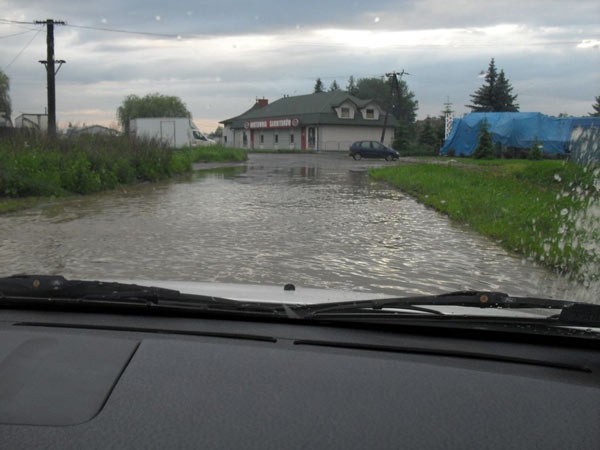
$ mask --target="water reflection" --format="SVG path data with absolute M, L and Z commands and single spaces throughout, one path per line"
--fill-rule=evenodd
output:
M 16 273 L 48 273 L 87 278 L 152 279 L 264 283 L 376 291 L 392 294 L 413 293 L 434 293 L 462 289 L 499 289 L 515 294 L 581 297 L 592 295 L 549 272 L 504 251 L 492 242 L 465 229 L 453 225 L 444 217 L 424 207 L 396 190 L 369 180 L 367 168 L 380 162 L 356 162 L 338 155 L 253 155 L 246 166 L 196 173 L 188 178 L 168 183 L 140 185 L 122 190 L 93 196 L 54 201 L 32 210 L 0 216 L 0 271 L 5 275 Z

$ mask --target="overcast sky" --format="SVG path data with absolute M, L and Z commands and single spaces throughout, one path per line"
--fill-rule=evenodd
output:
M 98 123 L 116 126 L 116 109 L 127 95 L 157 92 L 182 98 L 202 131 L 212 132 L 220 121 L 241 113 L 250 107 L 258 97 L 276 100 L 284 95 L 311 94 L 317 76 L 328 86 L 335 80 L 343 88 L 352 74 L 355 78 L 379 76 L 394 70 L 409 72 L 404 78 L 419 103 L 418 118 L 439 115 L 448 99 L 459 117 L 468 111 L 469 96 L 484 82 L 479 75 L 494 57 L 498 68 L 504 70 L 516 93 L 521 111 L 538 111 L 548 114 L 587 115 L 600 91 L 600 3 L 596 0 L 495 0 L 477 1 L 455 0 L 374 0 L 364 1 L 342 0 L 212 0 L 106 0 L 95 2 L 65 0 L 0 0 L 0 67 L 10 78 L 13 118 L 22 113 L 43 113 L 46 106 L 46 81 L 44 67 L 37 61 L 46 59 L 46 27 L 31 22 L 50 18 L 67 22 L 55 29 L 55 58 L 68 61 L 57 74 L 57 118 L 60 126 Z

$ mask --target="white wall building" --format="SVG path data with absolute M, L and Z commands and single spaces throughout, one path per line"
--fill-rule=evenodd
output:
M 20 115 L 16 117 L 14 124 L 15 128 L 30 128 L 35 129 L 39 131 L 46 132 L 48 129 L 48 114 L 38 114 L 26 113 Z
M 386 130 L 384 144 L 391 146 L 397 120 L 390 114 L 386 119 L 386 112 L 373 100 L 361 100 L 343 91 L 329 92 L 282 98 L 270 104 L 267 99 L 259 99 L 251 109 L 240 115 L 221 122 L 224 128 L 222 142 L 226 147 L 261 149 L 347 151 L 352 143 L 358 140 L 380 140 L 384 126 Z

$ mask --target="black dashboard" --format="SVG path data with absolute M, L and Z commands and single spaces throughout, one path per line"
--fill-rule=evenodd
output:
M 596 343 L 582 345 L 568 339 L 543 340 L 473 332 L 461 333 L 446 329 L 335 326 L 213 318 L 186 318 L 74 312 L 0 310 L 0 447 L 8 449 L 54 448 L 58 449 L 105 448 L 309 449 L 492 448 L 597 449 L 600 444 L 600 349 Z

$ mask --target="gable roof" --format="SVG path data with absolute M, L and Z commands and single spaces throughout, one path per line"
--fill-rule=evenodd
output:
M 220 122 L 235 128 L 243 128 L 245 122 L 249 120 L 286 118 L 293 117 L 298 118 L 301 123 L 322 124 L 383 126 L 384 119 L 382 114 L 378 120 L 364 120 L 360 114 L 353 119 L 342 119 L 338 117 L 334 109 L 346 102 L 352 102 L 359 110 L 371 104 L 379 106 L 375 101 L 359 99 L 344 91 L 333 91 L 320 93 L 287 97 L 282 98 L 262 107 L 253 107 L 241 115 Z M 396 126 L 396 119 L 390 114 L 388 118 L 388 126 Z

